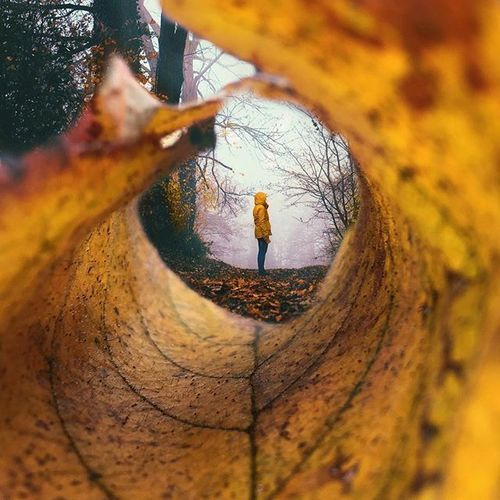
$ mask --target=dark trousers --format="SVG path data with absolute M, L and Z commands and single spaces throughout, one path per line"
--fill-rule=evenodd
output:
M 259 273 L 264 273 L 265 271 L 264 267 L 266 252 L 267 254 L 268 244 L 264 238 L 258 238 L 258 254 L 257 258 Z

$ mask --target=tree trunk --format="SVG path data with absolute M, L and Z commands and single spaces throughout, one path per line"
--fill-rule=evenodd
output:
M 187 34 L 185 29 L 163 16 L 161 22 L 161 26 L 159 42 L 159 52 L 156 79 L 156 85 L 155 89 L 158 96 L 170 104 L 176 104 L 180 102 L 181 91 L 184 79 L 183 74 L 183 67 L 185 46 Z
M 171 262 L 181 257 L 197 257 L 204 253 L 202 242 L 195 234 L 196 202 L 196 178 L 195 173 L 196 165 L 193 160 L 188 160 L 177 173 L 160 181 L 141 197 L 139 207 L 142 223 L 149 238 L 156 247 L 164 260 Z M 176 104 L 183 100 L 190 100 L 193 93 L 193 83 L 183 87 L 185 63 L 184 57 L 187 38 L 187 33 L 185 29 L 162 16 L 159 44 L 159 52 L 156 76 L 155 92 L 162 99 L 171 104 Z M 191 58 L 191 69 L 189 82 L 193 82 L 192 73 L 192 56 Z
M 189 159 L 182 167 L 179 172 L 179 180 L 182 202 L 185 208 L 185 230 L 194 235 L 195 231 L 195 227 L 197 204 L 196 179 L 196 163 L 195 159 Z M 183 103 L 194 101 L 197 99 L 197 88 L 194 76 L 193 62 L 195 53 L 199 43 L 197 38 L 192 35 L 186 41 L 185 55 L 183 62 L 183 70 L 184 82 L 182 88 L 181 98 Z
M 150 70 L 150 78 L 151 82 L 155 81 L 157 69 L 158 57 L 158 53 L 154 46 L 151 34 L 149 33 L 149 29 L 152 29 L 159 41 L 160 33 L 160 26 L 153 18 L 144 4 L 144 0 L 138 0 L 138 5 L 141 21 L 146 28 L 142 36 L 143 47 L 144 47 L 146 58 L 149 64 Z
M 101 40 L 100 50 L 95 53 L 98 71 L 103 69 L 107 60 L 112 53 L 116 53 L 122 56 L 128 63 L 132 71 L 137 75 L 141 74 L 141 63 L 142 39 L 145 29 L 141 19 L 137 0 L 94 0 L 94 28 L 96 37 Z

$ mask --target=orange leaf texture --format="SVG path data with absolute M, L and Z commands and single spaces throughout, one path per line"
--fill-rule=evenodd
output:
M 216 498 L 363 498 L 405 498 L 494 499 L 500 494 L 500 265 L 500 60 L 500 5 L 494 0 L 461 1 L 287 0 L 164 0 L 166 15 L 282 81 L 262 78 L 253 85 L 264 96 L 301 102 L 347 139 L 360 164 L 361 212 L 327 275 L 318 302 L 301 317 L 277 326 L 236 316 L 197 295 L 163 264 L 140 228 L 134 198 L 160 175 L 211 143 L 210 121 L 220 105 L 218 100 L 183 108 L 164 108 L 135 83 L 119 61 L 113 61 L 107 81 L 76 128 L 50 146 L 4 163 L 0 171 L 0 327 L 0 495 L 5 498 Z

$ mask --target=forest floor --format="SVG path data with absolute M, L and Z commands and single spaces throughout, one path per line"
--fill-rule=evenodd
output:
M 257 270 L 238 268 L 213 259 L 204 259 L 193 263 L 187 263 L 171 266 L 184 281 L 201 295 L 211 300 L 217 304 L 243 316 L 275 323 L 286 321 L 301 314 L 313 304 L 317 295 L 318 287 L 328 270 L 328 266 L 315 266 L 293 269 L 269 269 L 266 276 L 259 276 Z

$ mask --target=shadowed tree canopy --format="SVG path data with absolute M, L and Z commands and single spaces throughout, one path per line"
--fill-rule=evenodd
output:
M 141 75 L 141 53 L 143 49 L 142 37 L 147 31 L 140 19 L 138 0 L 94 0 L 93 6 L 94 20 L 94 29 L 95 37 L 99 42 L 98 50 L 94 54 L 103 65 L 112 53 L 120 54 L 127 61 L 132 71 L 137 75 Z
M 137 0 L 102 0 L 48 3 L 42 0 L 20 1 L 1 0 L 2 24 L 0 31 L 0 151 L 9 152 L 19 152 L 40 144 L 66 129 L 78 116 L 86 99 L 94 91 L 95 85 L 100 81 L 105 62 L 112 53 L 118 53 L 127 60 L 133 72 L 139 76 L 141 72 L 142 43 L 141 38 L 145 32 L 145 27 L 140 21 Z
M 2 22 L 0 30 L 0 152 L 20 152 L 42 143 L 67 128 L 80 112 L 84 96 L 82 81 L 74 67 L 75 57 L 83 44 L 87 43 L 90 37 L 83 20 L 79 29 L 75 34 L 69 21 L 58 21 L 58 12 L 39 9 L 41 2 L 33 2 L 30 9 L 19 9 L 20 2 L 2 1 L 0 3 Z
M 179 172 L 173 177 L 166 177 L 155 184 L 152 188 L 142 195 L 139 204 L 140 216 L 147 235 L 158 250 L 163 259 L 171 263 L 179 259 L 188 259 L 199 258 L 206 254 L 207 249 L 194 230 L 194 222 L 196 210 L 196 187 L 193 183 L 195 165 L 189 161 L 179 167 Z M 159 43 L 159 52 L 156 70 L 156 79 L 155 90 L 159 98 L 171 104 L 178 104 L 180 100 L 184 82 L 184 60 L 187 35 L 187 31 L 180 25 L 162 15 Z

